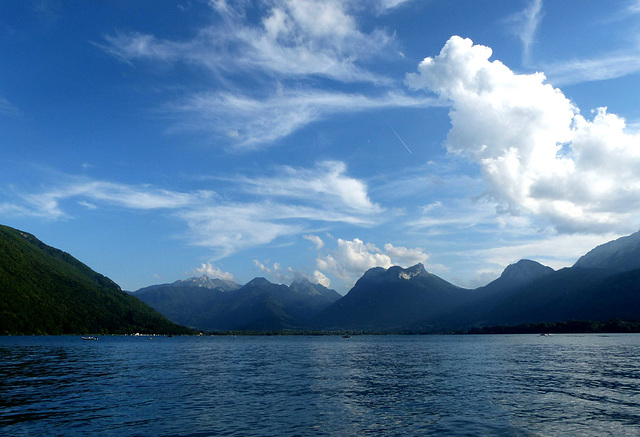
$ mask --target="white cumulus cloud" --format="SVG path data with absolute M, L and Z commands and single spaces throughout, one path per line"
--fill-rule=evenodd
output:
M 399 265 L 405 267 L 413 266 L 418 263 L 424 263 L 429 257 L 429 255 L 424 253 L 421 248 L 416 248 L 412 249 L 399 246 L 394 246 L 390 243 L 386 243 L 384 247 L 386 253 L 392 260 L 394 265 Z
M 313 276 L 315 283 L 322 285 L 326 287 L 330 287 L 331 283 L 330 279 L 328 277 L 318 270 L 314 270 Z
M 206 275 L 210 277 L 215 278 L 226 280 L 230 280 L 230 281 L 234 279 L 234 275 L 228 272 L 226 272 L 208 262 L 201 264 L 201 267 L 195 269 L 194 273 L 202 275 Z
M 374 245 L 369 243 L 365 244 L 362 240 L 356 238 L 352 241 L 339 239 L 337 241 L 337 248 L 333 250 L 327 255 L 317 259 L 318 268 L 324 271 L 330 272 L 347 283 L 353 283 L 358 278 L 367 270 L 374 267 L 381 267 L 388 268 L 392 266 L 391 258 L 387 255 L 383 253 Z
M 592 232 L 629 231 L 637 229 L 640 203 L 640 136 L 626 131 L 624 119 L 601 108 L 597 109 L 591 119 L 581 115 L 579 109 L 558 89 L 546 83 L 544 73 L 516 74 L 499 61 L 489 61 L 493 51 L 488 47 L 473 44 L 472 40 L 454 36 L 446 44 L 438 56 L 424 59 L 418 67 L 418 72 L 407 75 L 406 82 L 411 88 L 432 90 L 450 104 L 451 127 L 446 142 L 447 151 L 466 157 L 480 167 L 486 186 L 486 194 L 499 203 L 499 210 L 517 214 L 529 214 L 548 220 L 559 232 Z

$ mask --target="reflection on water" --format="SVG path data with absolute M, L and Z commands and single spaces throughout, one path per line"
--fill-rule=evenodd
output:
M 372 435 L 640 435 L 640 335 L 559 335 L 549 337 L 525 336 L 355 336 L 349 339 L 334 337 L 182 337 L 168 338 L 102 337 L 98 342 L 83 342 L 77 337 L 0 337 L 0 435 L 178 435 L 191 436 L 210 435 L 349 436 Z

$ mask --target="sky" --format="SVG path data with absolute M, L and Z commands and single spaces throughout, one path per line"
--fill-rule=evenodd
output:
M 276 0 L 80 1 L 36 0 L 0 3 L 0 223 L 32 233 L 47 244 L 67 252 L 128 290 L 205 274 L 245 284 L 257 275 L 285 285 L 302 276 L 345 294 L 368 268 L 423 263 L 427 270 L 461 287 L 474 288 L 497 278 L 507 265 L 528 257 L 556 269 L 572 265 L 582 255 L 599 244 L 640 230 L 640 0 L 565 0 Z

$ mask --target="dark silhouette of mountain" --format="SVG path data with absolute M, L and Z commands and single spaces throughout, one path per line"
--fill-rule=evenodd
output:
M 119 286 L 108 278 L 94 271 L 67 253 L 46 245 L 30 234 L 0 224 L 0 334 L 71 334 L 94 333 L 190 333 L 191 331 L 171 322 L 147 305 L 122 291 Z
M 504 301 L 509 299 L 513 293 L 524 287 L 555 273 L 552 268 L 531 260 L 524 259 L 506 267 L 500 277 L 485 286 L 469 291 L 468 300 L 442 317 L 442 326 L 451 329 L 459 329 L 477 326 L 486 326 L 497 306 L 501 305 Z
M 378 267 L 368 270 L 349 292 L 342 298 L 317 315 L 313 320 L 314 326 L 325 329 L 391 330 L 415 326 L 419 323 L 423 329 L 434 329 L 440 325 L 439 317 L 456 307 L 468 301 L 470 291 L 453 285 L 442 279 L 427 272 L 421 263 L 406 269 L 396 266 L 386 269 Z
M 574 267 L 560 270 L 513 292 L 505 299 L 493 307 L 483 325 L 507 324 L 511 325 L 538 322 L 553 322 L 573 320 L 587 320 L 604 321 L 616 318 L 632 321 L 640 319 L 640 270 L 612 274 L 603 269 L 586 269 Z
M 617 273 L 628 271 L 640 268 L 640 231 L 630 235 L 614 240 L 599 246 L 590 251 L 579 259 L 575 264 L 574 267 L 586 269 L 602 269 Z
M 604 244 L 593 249 L 579 259 L 572 267 L 549 273 L 519 287 L 507 287 L 500 299 L 490 298 L 482 301 L 481 306 L 472 309 L 479 315 L 475 322 L 475 326 L 508 325 L 575 320 L 607 321 L 615 317 L 631 321 L 640 320 L 640 240 L 640 232 Z
M 290 287 L 272 284 L 263 278 L 257 278 L 237 290 L 215 294 L 215 304 L 202 305 L 201 317 L 197 324 L 187 325 L 219 330 L 240 329 L 268 330 L 311 327 L 317 329 L 389 331 L 394 330 L 439 331 L 487 326 L 526 324 L 546 322 L 553 323 L 575 319 L 604 321 L 617 317 L 631 321 L 640 319 L 640 232 L 597 247 L 584 256 L 572 267 L 556 271 L 532 260 L 521 260 L 507 267 L 499 278 L 487 285 L 473 290 L 462 289 L 426 271 L 421 264 L 406 269 L 396 266 L 387 269 L 375 268 L 368 270 L 344 297 L 307 281 L 295 281 Z
M 388 269 L 374 268 L 365 273 L 349 293 L 314 318 L 315 326 L 326 329 L 395 330 L 436 331 L 466 329 L 474 327 L 582 320 L 605 321 L 616 318 L 632 321 L 640 320 L 640 234 L 635 234 L 603 245 L 589 252 L 572 267 L 557 271 L 530 260 L 522 260 L 507 267 L 499 278 L 487 285 L 474 290 L 461 289 L 425 271 L 421 264 L 406 270 L 396 266 Z
M 492 307 L 485 319 L 479 322 L 484 325 L 513 324 L 540 322 L 552 322 L 575 319 L 577 306 L 583 298 L 584 289 L 599 283 L 607 276 L 602 270 L 590 269 L 564 268 L 522 287 L 512 290 L 500 301 L 491 301 Z M 588 319 L 598 319 L 589 315 Z
M 507 266 L 499 278 L 487 285 L 476 289 L 475 293 L 485 296 L 492 295 L 509 290 L 512 290 L 526 285 L 538 279 L 554 272 L 552 268 L 531 260 L 523 259 L 514 264 Z
M 249 330 L 269 330 L 298 329 L 307 327 L 311 317 L 341 297 L 338 293 L 318 284 L 311 284 L 307 279 L 298 279 L 289 286 L 273 284 L 264 278 L 256 278 L 243 286 L 228 282 L 222 283 L 212 280 L 212 288 L 193 286 L 194 278 L 188 280 L 144 288 L 133 293 L 173 321 L 195 328 L 210 331 Z M 201 284 L 205 279 L 197 278 Z

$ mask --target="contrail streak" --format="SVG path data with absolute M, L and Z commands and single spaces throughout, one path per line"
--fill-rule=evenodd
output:
M 406 144 L 398 134 L 393 128 L 387 121 L 387 120 L 383 118 L 383 119 L 387 125 L 398 139 L 403 145 L 410 154 L 412 154 L 412 152 Z

